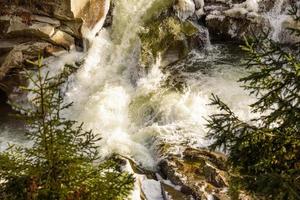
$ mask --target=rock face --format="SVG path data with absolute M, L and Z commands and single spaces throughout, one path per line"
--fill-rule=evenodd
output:
M 0 3 L 1 10 L 0 11 L 0 80 L 1 90 L 5 91 L 7 94 L 11 92 L 12 88 L 20 83 L 20 77 L 17 71 L 25 66 L 27 59 L 36 59 L 38 55 L 47 56 L 56 55 L 56 53 L 69 50 L 76 47 L 77 50 L 82 50 L 84 45 L 85 35 L 87 31 L 93 29 L 94 34 L 102 28 L 98 24 L 101 19 L 104 19 L 107 11 L 107 4 L 106 0 L 50 0 L 46 1 L 34 0 L 2 0 Z
M 211 2 L 206 4 L 204 8 L 206 15 L 206 23 L 212 35 L 217 36 L 225 37 L 229 38 L 242 39 L 243 36 L 249 34 L 253 30 L 258 30 L 263 31 L 265 26 L 267 22 L 263 16 L 259 14 L 259 5 L 256 0 L 248 0 L 246 1 L 241 1 L 235 4 L 228 2 L 220 3 L 216 5 Z

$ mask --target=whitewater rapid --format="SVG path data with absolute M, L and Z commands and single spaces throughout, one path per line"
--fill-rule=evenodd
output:
M 155 155 L 156 141 L 174 144 L 188 144 L 192 146 L 204 147 L 211 143 L 205 138 L 207 131 L 205 126 L 208 115 L 216 112 L 215 108 L 208 106 L 211 93 L 218 94 L 243 119 L 248 120 L 253 117 L 247 106 L 253 101 L 236 81 L 245 74 L 242 67 L 219 63 L 208 70 L 208 74 L 201 70 L 201 65 L 205 62 L 213 62 L 222 59 L 223 53 L 217 46 L 208 52 L 192 52 L 188 59 L 171 68 L 176 71 L 186 83 L 183 90 L 178 90 L 171 85 L 166 86 L 171 71 L 161 69 L 160 59 L 146 72 L 138 68 L 135 49 L 123 48 L 132 52 L 127 57 L 115 58 L 106 59 L 108 54 L 120 47 L 111 41 L 107 30 L 103 30 L 95 40 L 86 57 L 85 64 L 70 81 L 70 88 L 66 94 L 66 100 L 74 102 L 74 106 L 66 113 L 69 118 L 84 122 L 86 127 L 101 135 L 100 152 L 103 157 L 116 153 L 131 157 L 145 167 L 152 168 L 156 166 L 157 159 Z M 196 68 L 193 72 L 185 72 L 187 61 Z
M 101 135 L 100 148 L 100 153 L 104 157 L 117 153 L 131 157 L 145 167 L 152 168 L 156 167 L 155 146 L 155 140 L 159 139 L 171 143 L 189 143 L 196 146 L 206 146 L 210 143 L 205 138 L 206 133 L 204 117 L 207 117 L 215 109 L 208 106 L 210 94 L 214 92 L 223 96 L 225 101 L 229 101 L 235 110 L 247 119 L 250 115 L 247 109 L 249 98 L 236 82 L 241 73 L 233 67 L 227 66 L 223 69 L 212 69 L 212 76 L 205 76 L 200 72 L 190 74 L 188 83 L 183 91 L 177 91 L 173 88 L 164 87 L 168 77 L 168 72 L 163 73 L 159 66 L 161 61 L 158 57 L 156 64 L 150 67 L 148 72 L 138 67 L 140 45 L 138 37 L 142 17 L 154 1 L 142 0 L 131 1 L 121 0 L 116 3 L 113 14 L 114 18 L 112 29 L 103 29 L 93 40 L 85 58 L 85 63 L 75 75 L 71 78 L 66 96 L 66 101 L 75 103 L 66 116 L 84 123 L 87 129 L 91 129 L 96 133 Z M 191 63 L 203 60 L 200 53 L 194 53 Z M 218 52 L 210 52 L 216 57 Z
M 74 51 L 55 57 L 50 58 L 45 61 L 51 73 L 61 70 L 66 63 L 71 64 L 84 60 L 83 64 L 77 72 L 70 77 L 68 86 L 65 92 L 65 101 L 74 103 L 72 107 L 65 113 L 65 117 L 84 123 L 86 129 L 91 129 L 103 139 L 99 142 L 100 154 L 104 157 L 109 156 L 115 153 L 121 154 L 132 158 L 146 168 L 154 169 L 159 159 L 156 155 L 156 144 L 163 142 L 173 144 L 186 144 L 197 147 L 205 147 L 211 142 L 205 138 L 207 131 L 205 126 L 208 116 L 218 111 L 213 107 L 209 106 L 211 93 L 217 94 L 243 119 L 247 121 L 254 117 L 247 106 L 254 101 L 240 86 L 236 81 L 247 73 L 240 65 L 241 57 L 231 58 L 232 54 L 223 45 L 214 45 L 202 52 L 192 51 L 186 59 L 167 69 L 162 69 L 160 56 L 155 63 L 146 70 L 139 66 L 140 42 L 138 36 L 141 26 L 143 16 L 147 14 L 147 10 L 155 0 L 118 0 L 114 7 L 112 28 L 103 28 L 98 34 L 94 32 L 88 33 L 90 43 L 88 51 L 82 53 Z M 178 82 L 183 82 L 185 86 L 180 89 L 176 86 Z

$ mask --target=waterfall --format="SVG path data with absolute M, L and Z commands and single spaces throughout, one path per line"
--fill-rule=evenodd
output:
M 247 107 L 252 101 L 236 82 L 237 78 L 241 76 L 240 71 L 230 65 L 212 70 L 212 76 L 207 76 L 200 72 L 188 75 L 187 88 L 183 91 L 178 91 L 171 88 L 166 88 L 164 83 L 168 78 L 168 74 L 161 71 L 160 67 L 161 61 L 159 56 L 156 62 L 150 69 L 148 73 L 141 73 L 138 67 L 140 45 L 138 35 L 142 17 L 153 2 L 142 0 L 131 1 L 125 0 L 119 0 L 115 6 L 112 29 L 103 29 L 93 41 L 85 59 L 85 64 L 70 81 L 70 88 L 66 94 L 66 101 L 74 102 L 74 105 L 67 114 L 68 117 L 84 122 L 86 127 L 101 135 L 100 152 L 102 156 L 108 156 L 114 153 L 131 156 L 145 167 L 152 168 L 156 166 L 155 149 L 155 140 L 165 141 L 173 144 L 188 143 L 200 147 L 208 146 L 209 142 L 205 139 L 206 131 L 205 126 L 206 122 L 204 118 L 215 110 L 208 106 L 210 94 L 214 92 L 220 95 L 245 119 L 249 119 L 251 114 Z M 193 53 L 191 62 L 196 64 L 205 59 L 210 61 L 218 58 L 223 53 L 211 51 L 208 56 L 198 52 Z M 231 91 L 224 95 L 223 90 Z
M 211 93 L 219 95 L 242 119 L 249 121 L 253 116 L 248 107 L 253 101 L 236 81 L 244 74 L 243 67 L 238 67 L 240 59 L 232 63 L 229 53 L 221 46 L 209 45 L 206 51 L 201 52 L 193 51 L 186 59 L 171 67 L 169 71 L 160 69 L 162 61 L 159 55 L 154 66 L 148 66 L 148 70 L 143 70 L 139 65 L 141 44 L 138 35 L 142 25 L 142 20 L 147 14 L 147 10 L 160 0 L 119 0 L 114 2 L 113 19 L 112 27 L 104 28 L 96 34 L 95 29 L 85 33 L 89 36 L 89 49 L 85 52 L 70 52 L 57 57 L 53 57 L 45 60 L 51 73 L 61 69 L 65 63 L 70 63 L 84 59 L 84 63 L 76 73 L 70 77 L 65 97 L 65 102 L 73 102 L 73 106 L 65 113 L 65 117 L 84 123 L 86 129 L 91 129 L 103 139 L 99 142 L 100 154 L 104 157 L 117 153 L 131 157 L 144 167 L 155 169 L 158 159 L 156 152 L 156 144 L 163 142 L 174 145 L 176 152 L 176 144 L 187 144 L 194 147 L 205 147 L 211 143 L 205 138 L 207 131 L 205 125 L 209 115 L 216 112 L 215 108 L 209 106 Z M 166 84 L 170 78 L 185 82 L 185 87 L 181 90 L 176 89 L 176 86 Z M 175 72 L 176 77 L 169 76 Z
M 180 92 L 163 86 L 168 76 L 160 70 L 160 58 L 157 58 L 156 64 L 150 67 L 149 73 L 141 73 L 138 67 L 140 48 L 138 32 L 142 23 L 141 19 L 155 0 L 120 0 L 115 2 L 113 17 L 114 21 L 111 29 L 102 29 L 98 35 L 92 39 L 91 46 L 86 55 L 84 66 L 70 79 L 70 88 L 66 94 L 66 101 L 74 102 L 74 106 L 66 113 L 67 117 L 84 122 L 86 129 L 92 129 L 101 136 L 100 147 L 101 156 L 108 156 L 114 153 L 130 156 L 140 163 L 145 167 L 152 168 L 156 165 L 154 153 L 155 145 L 155 138 L 172 143 L 183 143 L 189 141 L 191 145 L 206 146 L 210 143 L 205 138 L 206 133 L 205 126 L 205 119 L 213 110 L 208 105 L 211 92 L 219 93 L 224 90 L 231 90 L 225 94 L 225 100 L 232 102 L 241 102 L 237 104 L 230 104 L 245 118 L 249 119 L 250 113 L 247 109 L 249 98 L 236 82 L 237 73 L 228 70 L 229 77 L 223 77 L 224 72 L 214 71 L 212 77 L 206 77 L 202 73 L 190 74 L 189 82 L 185 90 Z M 191 62 L 195 63 L 204 59 L 203 54 L 195 53 Z M 217 53 L 211 52 L 209 59 L 214 59 Z
M 135 130 L 129 118 L 129 105 L 135 89 L 131 82 L 134 78 L 137 65 L 140 46 L 137 34 L 140 28 L 142 17 L 153 2 L 148 0 L 120 0 L 115 2 L 113 14 L 114 18 L 112 29 L 102 29 L 97 37 L 93 38 L 90 49 L 88 50 L 84 65 L 75 76 L 70 84 L 71 89 L 66 93 L 66 100 L 74 102 L 74 106 L 67 115 L 71 118 L 74 118 L 85 123 L 86 127 L 93 129 L 95 133 L 100 133 L 102 138 L 101 144 L 101 155 L 106 156 L 115 153 L 119 153 L 133 156 L 139 160 L 144 160 L 145 166 L 153 166 L 153 161 L 146 147 L 132 140 L 131 133 Z
M 284 0 L 276 0 L 274 4 L 274 6 L 265 16 L 266 18 L 269 22 L 271 26 L 272 30 L 270 37 L 271 39 L 275 41 L 279 41 L 282 39 L 281 36 L 283 29 L 284 31 L 283 24 L 287 19 L 289 17 L 284 13 L 283 12 L 283 8 Z

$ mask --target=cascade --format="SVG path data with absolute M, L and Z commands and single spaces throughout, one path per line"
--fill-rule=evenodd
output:
M 135 89 L 131 83 L 134 81 L 136 66 L 138 62 L 138 54 L 139 46 L 137 34 L 140 27 L 142 17 L 151 5 L 153 1 L 143 0 L 136 0 L 132 1 L 124 0 L 116 1 L 113 14 L 114 18 L 112 30 L 102 29 L 96 38 L 94 37 L 89 50 L 88 50 L 84 65 L 75 76 L 70 85 L 71 89 L 67 93 L 66 100 L 74 102 L 74 106 L 67 115 L 85 123 L 86 127 L 100 133 L 102 138 L 101 144 L 101 154 L 105 156 L 114 153 L 119 153 L 127 155 L 134 155 L 141 158 L 145 158 L 146 161 L 145 165 L 149 166 L 153 165 L 152 159 L 149 155 L 148 150 L 142 145 L 133 141 L 130 134 L 132 127 L 129 117 L 129 106 L 132 94 Z
M 283 8 L 284 0 L 276 0 L 274 4 L 274 6 L 265 16 L 266 18 L 269 22 L 271 26 L 272 30 L 270 37 L 272 40 L 276 41 L 280 41 L 281 34 L 283 30 L 283 23 L 287 18 L 288 16 L 284 13 L 283 12 Z
M 113 24 L 111 30 L 104 28 L 92 41 L 91 46 L 86 55 L 84 65 L 71 80 L 69 89 L 66 94 L 66 101 L 75 103 L 66 116 L 84 122 L 86 127 L 101 135 L 100 147 L 101 155 L 106 156 L 116 153 L 132 157 L 145 167 L 153 168 L 156 164 L 154 139 L 171 143 L 183 143 L 187 142 L 196 146 L 206 146 L 210 143 L 205 138 L 206 133 L 205 126 L 205 118 L 214 110 L 208 106 L 210 94 L 215 91 L 218 95 L 225 90 L 231 90 L 223 96 L 244 119 L 250 118 L 250 112 L 247 107 L 251 100 L 235 81 L 240 75 L 240 70 L 227 65 L 211 71 L 212 76 L 206 76 L 200 71 L 188 74 L 187 86 L 182 92 L 163 86 L 168 77 L 167 73 L 163 73 L 160 67 L 161 60 L 158 56 L 156 63 L 150 69 L 148 73 L 144 73 L 138 67 L 140 44 L 138 38 L 138 32 L 140 28 L 142 16 L 146 14 L 147 10 L 154 1 L 138 0 L 133 1 L 121 0 L 116 2 L 113 14 Z M 219 58 L 222 54 L 215 48 L 210 47 L 209 56 L 195 51 L 190 62 L 196 65 L 205 59 L 209 62 Z M 181 66 L 174 66 L 175 69 Z M 232 102 L 241 102 L 236 104 Z
M 163 142 L 173 144 L 186 144 L 196 147 L 204 147 L 210 144 L 205 137 L 207 131 L 205 127 L 207 116 L 216 111 L 213 107 L 208 106 L 211 93 L 217 94 L 244 120 L 250 120 L 253 116 L 248 107 L 253 101 L 239 85 L 236 80 L 244 74 L 242 67 L 238 67 L 240 58 L 233 62 L 231 56 L 223 46 L 210 45 L 208 40 L 206 51 L 200 52 L 194 51 L 184 60 L 171 67 L 169 72 L 161 69 L 162 59 L 158 57 L 155 64 L 145 71 L 139 67 L 140 43 L 138 34 L 141 29 L 142 21 L 148 10 L 158 0 L 120 0 L 115 2 L 113 14 L 113 23 L 111 28 L 104 28 L 98 33 L 93 30 L 84 32 L 89 41 L 89 49 L 85 52 L 71 52 L 45 60 L 51 73 L 62 68 L 65 63 L 70 63 L 84 59 L 84 63 L 78 71 L 70 77 L 69 85 L 65 93 L 65 101 L 74 103 L 72 107 L 65 113 L 65 117 L 84 123 L 86 129 L 91 129 L 101 136 L 100 147 L 100 153 L 104 158 L 114 153 L 118 153 L 132 158 L 143 166 L 152 169 L 156 167 L 158 159 L 155 153 L 156 144 Z M 177 71 L 178 80 L 184 80 L 185 86 L 183 90 L 178 90 L 175 86 L 166 84 L 171 77 L 172 70 Z M 0 143 L 6 139 L 0 138 Z M 99 26 L 104 22 L 100 21 Z

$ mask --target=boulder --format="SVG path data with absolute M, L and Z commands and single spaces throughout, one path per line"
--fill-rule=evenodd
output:
M 206 24 L 211 34 L 215 38 L 222 38 L 236 39 L 240 40 L 244 38 L 242 37 L 249 34 L 254 30 L 264 30 L 265 21 L 263 17 L 259 13 L 258 15 L 259 6 L 256 2 L 256 0 L 249 0 L 245 1 L 239 1 L 234 4 L 226 3 L 216 3 L 216 6 L 212 3 L 205 5 L 204 9 L 206 13 Z
M 180 155 L 176 154 L 172 154 L 170 151 L 166 151 L 164 146 L 164 152 L 162 156 L 164 158 L 159 162 L 159 166 L 160 172 L 164 178 L 168 179 L 174 184 L 181 186 L 181 192 L 187 195 L 192 195 L 194 199 L 209 199 L 214 196 L 217 199 L 230 199 L 226 192 L 228 185 L 228 174 L 226 164 L 226 158 L 223 154 L 209 151 L 205 149 L 197 149 L 189 147 L 182 147 L 184 152 Z
M 155 62 L 155 58 L 160 55 L 162 59 L 162 67 L 166 66 L 179 60 L 185 57 L 191 49 L 195 48 L 202 49 L 208 42 L 208 33 L 204 27 L 197 24 L 191 21 L 181 21 L 178 17 L 170 15 L 161 15 L 156 19 L 152 20 L 145 24 L 144 32 L 141 33 L 140 36 L 142 43 L 142 53 L 141 58 L 144 65 Z
M 19 0 L 13 1 L 7 0 L 3 0 L 2 5 L 9 5 L 9 8 L 12 8 L 12 5 L 19 7 L 23 7 L 29 10 L 31 14 L 36 14 L 42 16 L 46 16 L 64 21 L 70 21 L 68 20 L 78 21 L 83 20 L 83 25 L 89 28 L 93 28 L 98 22 L 101 18 L 105 17 L 105 0 L 50 0 L 46 1 L 34 0 Z
M 39 39 L 47 41 L 54 44 L 58 46 L 64 47 L 66 49 L 71 49 L 75 43 L 73 37 L 67 33 L 55 28 L 60 25 L 59 21 L 48 19 L 50 18 L 43 18 L 35 17 L 35 19 L 39 19 L 41 21 L 32 21 L 27 24 L 23 21 L 21 17 L 13 16 L 1 16 L 0 19 L 3 21 L 8 20 L 9 26 L 2 30 L 3 32 L 3 38 L 19 38 L 23 37 Z

